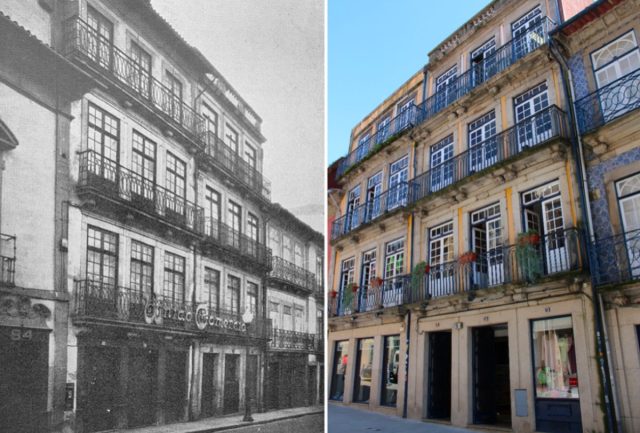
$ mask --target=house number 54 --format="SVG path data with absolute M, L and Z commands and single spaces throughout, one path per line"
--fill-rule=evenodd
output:
M 16 341 L 27 340 L 31 340 L 32 338 L 32 331 L 30 330 L 26 330 L 15 328 L 11 330 L 11 340 Z

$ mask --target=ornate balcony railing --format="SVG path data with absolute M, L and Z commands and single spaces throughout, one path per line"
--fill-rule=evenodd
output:
M 514 38 L 463 73 L 445 87 L 435 93 L 420 104 L 400 114 L 393 119 L 389 126 L 371 135 L 369 139 L 362 143 L 344 158 L 337 170 L 336 177 L 340 177 L 370 154 L 377 152 L 377 145 L 405 130 L 413 127 L 433 117 L 474 89 L 548 42 L 548 33 L 555 27 L 555 23 L 547 17 L 541 17 L 527 32 Z
M 157 294 L 146 294 L 130 288 L 88 280 L 75 281 L 73 316 L 76 321 L 99 323 L 112 323 L 126 326 L 145 325 L 171 330 L 179 330 L 202 333 L 202 335 L 221 333 L 266 338 L 271 327 L 270 320 L 255 316 L 250 323 L 244 323 L 241 313 L 218 308 L 212 308 L 204 304 L 194 304 L 179 298 L 175 299 Z
M 299 350 L 308 351 L 315 351 L 316 347 L 316 341 L 317 335 L 303 332 L 290 331 L 274 328 L 271 333 L 270 349 L 277 349 Z
M 622 116 L 627 113 L 640 108 L 640 68 L 630 73 L 586 96 L 575 102 L 576 114 L 580 131 L 583 134 L 590 132 L 601 126 Z
M 603 286 L 615 284 L 620 284 L 640 280 L 640 230 L 636 230 L 609 237 L 595 240 L 591 242 L 590 257 L 591 270 L 596 286 Z
M 458 182 L 471 175 L 482 171 L 516 156 L 526 150 L 560 137 L 568 137 L 568 131 L 566 114 L 556 106 L 553 105 L 523 120 L 512 127 L 474 146 L 453 158 L 435 166 L 411 180 L 409 185 L 410 197 L 410 202 L 415 202 L 436 192 Z
M 464 73 L 459 76 L 445 87 L 434 94 L 418 106 L 417 123 L 420 123 L 434 116 L 459 99 L 494 76 L 503 71 L 543 45 L 548 42 L 548 33 L 555 27 L 555 23 L 547 17 L 541 17 L 539 21 L 532 25 L 527 32 L 514 38 L 479 62 L 474 64 Z
M 269 278 L 281 280 L 305 289 L 312 292 L 315 288 L 315 283 L 316 275 L 303 268 L 292 263 L 277 256 L 272 256 L 272 269 Z
M 369 136 L 369 138 L 360 143 L 357 148 L 348 154 L 341 162 L 337 170 L 336 176 L 339 178 L 343 175 L 351 168 L 371 154 L 375 153 L 381 145 L 405 130 L 411 128 L 416 124 L 417 116 L 416 105 L 412 105 L 407 109 L 400 113 L 382 128 Z
M 238 231 L 216 219 L 205 218 L 204 231 L 205 236 L 203 240 L 204 244 L 210 244 L 238 253 L 243 256 L 270 270 L 272 265 L 271 250 L 263 244 Z
M 119 165 L 116 161 L 111 160 L 93 151 L 88 150 L 80 153 L 80 169 L 78 187 L 83 192 L 96 192 L 128 205 L 142 212 L 152 215 L 170 223 L 199 234 L 203 233 L 204 212 L 202 208 L 170 191 L 144 178 L 140 175 Z
M 238 180 L 247 188 L 265 199 L 269 201 L 271 192 L 271 182 L 254 167 L 242 158 L 222 140 L 209 130 L 206 134 L 207 140 L 207 144 L 205 148 L 204 155 L 210 162 L 219 167 L 234 178 Z
M 504 246 L 482 253 L 474 253 L 473 259 L 465 260 L 461 258 L 450 262 L 427 266 L 422 276 L 406 275 L 385 280 L 375 286 L 373 281 L 366 287 L 359 287 L 356 292 L 349 293 L 343 292 L 330 299 L 330 315 L 335 316 L 348 315 L 400 305 L 426 301 L 433 298 L 448 296 L 510 284 L 528 284 L 532 285 L 543 282 L 549 277 L 586 268 L 583 233 L 575 229 L 557 231 L 545 236 L 540 236 L 537 241 Z
M 331 239 L 334 240 L 339 238 L 358 228 L 364 224 L 368 223 L 390 212 L 406 206 L 408 197 L 409 186 L 407 182 L 402 182 L 363 204 L 352 209 L 342 216 L 336 219 L 332 225 Z
M 131 92 L 165 120 L 176 126 L 191 137 L 199 146 L 204 147 L 204 119 L 193 109 L 182 101 L 181 96 L 175 94 L 165 85 L 152 76 L 150 71 L 143 69 L 140 64 L 112 44 L 112 42 L 100 35 L 84 21 L 75 15 L 65 22 L 65 33 L 64 37 L 65 55 L 88 63 L 93 67 Z
M 13 285 L 15 281 L 15 271 L 16 249 L 16 240 L 15 236 L 5 235 L 7 234 L 0 234 L 0 284 Z

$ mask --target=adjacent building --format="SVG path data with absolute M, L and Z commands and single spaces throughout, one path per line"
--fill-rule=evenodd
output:
M 635 126 L 637 55 L 637 2 L 514 2 L 494 0 L 430 52 L 427 64 L 353 128 L 348 152 L 337 168 L 338 191 L 332 191 L 328 206 L 338 196 L 340 215 L 332 221 L 329 308 L 329 400 L 391 414 L 467 426 L 486 426 L 520 432 L 610 431 L 620 419 L 626 431 L 634 431 L 639 400 L 631 377 L 638 368 L 638 315 L 634 309 L 633 232 L 639 211 L 634 201 Z M 611 285 L 602 304 L 598 300 L 603 285 Z
M 280 298 L 293 310 L 300 304 L 303 315 L 273 331 L 268 311 L 268 286 L 278 279 L 277 271 L 284 258 L 320 276 L 317 260 L 324 255 L 319 235 L 270 199 L 270 183 L 263 175 L 262 120 L 234 88 L 197 49 L 189 45 L 153 8 L 149 0 L 102 0 L 8 2 L 0 6 L 1 49 L 0 114 L 0 148 L 5 168 L 0 174 L 1 207 L 0 350 L 0 430 L 23 432 L 58 431 L 89 432 L 175 422 L 252 410 L 266 410 L 270 361 L 290 350 L 300 354 L 301 377 L 314 379 L 300 404 L 316 404 L 322 368 L 317 299 L 323 281 L 314 278 L 292 297 Z M 273 257 L 268 242 L 268 221 L 304 248 L 304 263 L 295 255 Z

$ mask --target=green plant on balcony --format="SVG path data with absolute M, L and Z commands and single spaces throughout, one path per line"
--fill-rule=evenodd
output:
M 430 266 L 425 261 L 421 261 L 415 265 L 412 271 L 411 276 L 411 285 L 412 295 L 413 295 L 412 299 L 416 299 L 416 296 L 419 292 L 424 275 L 428 274 L 430 271 Z
M 349 311 L 353 310 L 353 304 L 354 298 L 358 290 L 358 285 L 354 282 L 350 282 L 344 289 L 342 295 L 342 304 L 345 311 Z
M 542 256 L 540 248 L 540 235 L 536 230 L 530 229 L 525 232 L 518 234 L 516 248 L 516 257 L 519 269 L 524 280 L 528 282 L 536 282 L 543 274 L 543 269 Z

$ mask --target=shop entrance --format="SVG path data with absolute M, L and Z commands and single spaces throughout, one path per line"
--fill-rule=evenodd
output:
M 0 432 L 9 431 L 19 433 L 34 433 L 42 431 L 48 431 L 47 417 L 48 349 L 49 332 L 20 328 L 0 327 Z
M 157 352 L 152 350 L 130 349 L 129 354 L 128 375 L 129 373 L 128 390 L 128 426 L 132 427 L 155 424 L 155 406 L 156 396 L 155 384 L 157 381 Z
M 429 333 L 429 359 L 428 379 L 429 383 L 428 394 L 427 417 L 431 419 L 439 419 L 446 420 L 450 419 L 451 413 L 451 355 L 452 347 L 451 332 L 444 331 L 442 332 L 433 332 Z
M 167 357 L 165 375 L 165 419 L 167 423 L 179 421 L 184 419 L 184 413 L 187 385 L 186 373 L 187 365 L 187 356 L 186 352 L 181 352 L 167 351 Z
M 478 424 L 498 425 L 507 427 L 511 426 L 510 386 L 509 377 L 508 329 L 506 324 L 473 328 L 473 423 Z
M 115 428 L 118 396 L 120 388 L 119 384 L 120 374 L 119 376 L 121 358 L 120 349 L 106 346 L 84 348 L 83 369 L 85 373 L 83 386 L 85 389 L 80 391 L 79 397 L 86 393 L 86 398 L 83 405 L 83 419 L 86 433 L 112 429 Z
M 217 369 L 218 358 L 218 354 L 204 353 L 203 355 L 202 378 L 202 386 L 201 411 L 202 417 L 209 417 L 215 415 L 215 373 Z
M 239 364 L 240 360 L 240 355 L 234 354 L 226 354 L 225 357 L 224 393 L 223 413 L 226 414 L 239 412 L 239 374 L 240 368 Z

